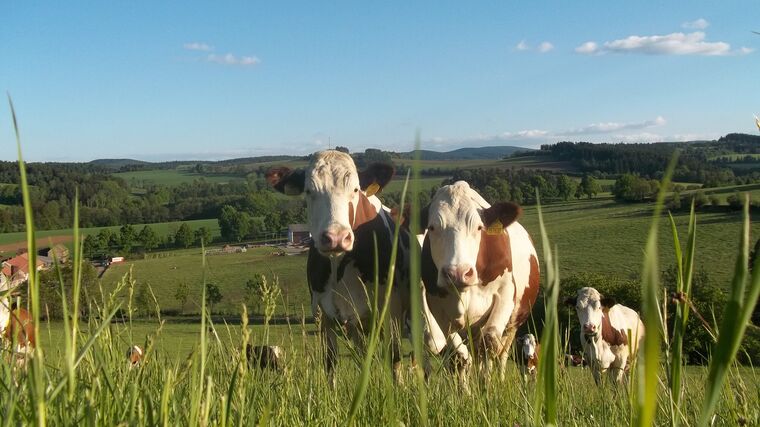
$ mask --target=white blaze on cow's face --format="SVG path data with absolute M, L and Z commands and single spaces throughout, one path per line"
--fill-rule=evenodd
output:
M 528 359 L 534 357 L 536 352 L 536 337 L 532 334 L 526 334 L 519 339 L 519 342 L 522 349 L 523 358 Z
M 582 330 L 585 335 L 596 335 L 601 333 L 603 313 L 602 296 L 596 289 L 589 287 L 584 287 L 577 291 L 575 306 L 578 317 Z
M 480 212 L 484 207 L 473 198 L 473 192 L 465 181 L 459 181 L 451 185 L 444 186 L 437 191 L 433 198 L 429 207 L 427 227 L 427 235 L 430 240 L 431 256 L 438 269 L 438 286 L 444 288 L 454 285 L 458 287 L 470 286 L 480 283 L 476 266 L 484 224 Z
M 353 160 L 348 154 L 336 151 L 325 151 L 317 154 L 306 171 L 304 191 L 310 231 L 314 240 L 315 247 L 323 254 L 338 254 L 351 251 L 353 247 L 354 239 L 352 224 L 360 196 L 360 185 L 358 173 Z

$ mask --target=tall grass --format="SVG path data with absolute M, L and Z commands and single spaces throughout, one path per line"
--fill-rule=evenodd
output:
M 588 371 L 559 365 L 561 343 L 557 315 L 559 285 L 558 254 L 550 243 L 542 210 L 538 211 L 542 244 L 546 316 L 541 333 L 542 354 L 537 383 L 523 386 L 515 366 L 511 363 L 504 379 L 496 377 L 464 396 L 454 375 L 441 368 L 442 361 L 432 358 L 433 375 L 425 382 L 419 362 L 423 361 L 422 318 L 412 316 L 412 350 L 417 361 L 413 382 L 397 384 L 391 382 L 381 352 L 389 288 L 376 305 L 375 315 L 364 357 L 358 359 L 345 350 L 336 369 L 337 384 L 334 390 L 325 382 L 319 340 L 311 326 L 249 326 L 244 308 L 241 326 L 214 325 L 205 302 L 205 276 L 208 268 L 201 254 L 197 277 L 202 289 L 200 325 L 193 325 L 196 344 L 193 350 L 177 357 L 176 325 L 165 325 L 163 319 L 150 324 L 146 339 L 140 343 L 148 326 L 125 320 L 114 321 L 131 278 L 126 274 L 110 293 L 100 289 L 100 295 L 85 295 L 81 281 L 82 252 L 77 220 L 74 225 L 74 273 L 70 283 L 59 274 L 61 297 L 66 315 L 62 324 L 47 323 L 47 334 L 39 317 L 44 311 L 39 294 L 39 278 L 32 267 L 27 300 L 35 321 L 38 345 L 26 371 L 4 364 L 0 370 L 0 422 L 4 425 L 223 425 L 399 425 L 514 425 L 577 425 L 666 424 L 736 424 L 742 416 L 749 424 L 760 422 L 758 381 L 750 368 L 737 367 L 735 357 L 760 289 L 760 268 L 755 268 L 750 279 L 747 268 L 749 216 L 746 207 L 739 256 L 729 299 L 708 370 L 683 366 L 681 344 L 689 309 L 684 305 L 676 306 L 676 321 L 666 351 L 666 361 L 660 358 L 665 318 L 658 299 L 663 289 L 657 278 L 657 257 L 651 245 L 657 235 L 653 225 L 646 247 L 642 287 L 647 335 L 656 337 L 645 343 L 634 402 L 629 406 L 625 391 L 595 386 Z M 263 371 L 247 364 L 245 349 L 247 342 L 281 343 L 286 349 L 285 371 Z M 685 252 L 681 248 L 674 228 L 679 279 L 675 289 L 689 298 L 696 240 L 696 218 L 692 211 Z M 16 117 L 11 103 L 25 206 L 30 262 L 34 266 L 34 226 Z M 415 166 L 408 184 L 412 197 L 411 222 L 414 232 L 419 214 L 417 178 L 420 170 Z M 123 353 L 132 344 L 144 344 L 145 354 L 140 366 L 131 369 Z M 420 304 L 419 254 L 413 250 L 412 304 Z M 394 275 L 392 260 L 389 283 Z

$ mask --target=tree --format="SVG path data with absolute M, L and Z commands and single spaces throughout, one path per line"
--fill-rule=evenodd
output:
M 178 229 L 175 235 L 175 245 L 181 247 L 186 248 L 190 247 L 193 243 L 195 239 L 194 234 L 187 223 L 182 223 Z
M 220 302 L 223 298 L 220 290 L 218 286 L 212 283 L 208 283 L 206 286 L 206 302 L 209 308 L 208 309 L 211 313 L 214 305 Z
M 194 233 L 195 244 L 199 246 L 204 245 L 208 245 L 211 241 L 211 231 L 206 227 L 199 227 Z
M 85 258 L 92 260 L 102 255 L 105 250 L 105 248 L 100 239 L 96 236 L 91 234 L 86 236 L 83 242 L 83 254 Z
M 182 282 L 178 284 L 174 294 L 174 297 L 180 305 L 180 312 L 184 312 L 184 308 L 186 304 L 189 297 L 189 286 L 186 282 Z
M 248 230 L 249 224 L 240 212 L 232 206 L 226 204 L 222 209 L 219 219 L 220 232 L 224 240 L 239 242 L 248 234 Z
M 146 282 L 139 284 L 134 299 L 135 312 L 140 315 L 151 317 L 152 312 L 151 297 L 149 288 L 149 284 Z
M 557 179 L 557 190 L 559 197 L 566 201 L 570 199 L 574 195 L 576 187 L 576 183 L 566 175 L 562 173 Z
M 579 187 L 581 194 L 586 195 L 590 199 L 597 195 L 601 190 L 600 186 L 596 180 L 593 176 L 585 173 L 581 180 Z
M 672 194 L 671 198 L 668 200 L 667 204 L 667 208 L 671 210 L 678 210 L 680 209 L 682 205 L 680 193 L 679 191 L 674 191 Z
M 137 240 L 137 234 L 133 226 L 129 224 L 121 226 L 119 236 L 119 240 L 121 247 L 125 252 L 130 253 Z
M 336 145 L 335 150 L 338 151 L 348 154 L 349 153 L 349 149 L 347 147 L 341 146 L 337 146 Z
M 138 242 L 139 242 L 147 252 L 158 247 L 159 243 L 159 237 L 151 227 L 146 224 L 142 229 L 137 237 Z

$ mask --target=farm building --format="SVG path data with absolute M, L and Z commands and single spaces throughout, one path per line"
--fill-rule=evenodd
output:
M 22 281 L 28 279 L 29 269 L 29 253 L 22 253 L 22 254 L 7 260 L 2 263 L 2 273 L 7 277 L 11 278 L 15 276 Z M 44 269 L 45 265 L 41 260 L 37 259 L 36 262 L 36 270 L 39 271 Z
M 69 258 L 69 249 L 65 246 L 60 244 L 56 244 L 50 248 L 46 249 L 44 255 L 49 258 L 53 259 L 57 259 L 60 263 L 66 263 Z
M 288 228 L 288 243 L 293 244 L 299 244 L 306 239 L 311 237 L 307 224 L 291 224 Z

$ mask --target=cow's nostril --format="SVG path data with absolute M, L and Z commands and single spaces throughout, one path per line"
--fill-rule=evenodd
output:
M 465 273 L 464 275 L 465 279 L 471 279 L 474 275 L 474 270 L 473 268 L 469 268 Z
M 333 237 L 329 232 L 325 231 L 326 232 L 323 232 L 320 238 L 322 244 L 326 246 L 332 246 L 333 241 Z

